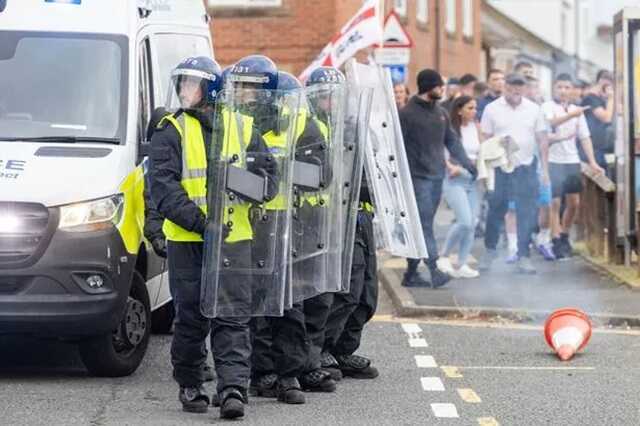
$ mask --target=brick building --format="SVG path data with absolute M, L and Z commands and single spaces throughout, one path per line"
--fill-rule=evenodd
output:
M 208 10 L 213 17 L 211 24 L 216 59 L 223 65 L 227 65 L 245 55 L 256 53 L 268 55 L 282 68 L 297 74 L 307 66 L 335 33 L 360 7 L 362 0 L 208 0 Z M 460 75 L 467 72 L 478 73 L 480 69 L 481 47 L 480 0 L 387 0 L 385 14 L 394 7 L 414 41 L 409 68 L 408 83 L 413 90 L 416 72 L 425 67 L 438 68 L 445 76 Z

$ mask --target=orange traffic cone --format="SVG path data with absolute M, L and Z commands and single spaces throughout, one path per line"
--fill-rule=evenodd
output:
M 591 322 L 587 315 L 581 310 L 573 308 L 564 308 L 554 312 L 547 318 L 544 328 L 545 339 L 548 344 L 557 354 L 562 361 L 566 361 L 572 358 L 574 354 L 586 346 L 592 334 L 592 327 Z

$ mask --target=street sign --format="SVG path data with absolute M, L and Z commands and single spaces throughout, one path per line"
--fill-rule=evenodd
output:
M 383 47 L 388 48 L 409 48 L 413 47 L 413 41 L 410 35 L 402 25 L 398 16 L 393 10 L 385 18 L 383 33 Z M 380 47 L 378 44 L 376 47 Z
M 377 63 L 383 65 L 405 65 L 409 63 L 410 59 L 410 48 L 400 48 L 394 47 L 390 48 L 384 47 L 382 48 L 378 48 L 374 50 L 374 56 Z
M 390 72 L 393 84 L 403 84 L 406 82 L 407 74 L 407 65 L 386 65 Z
M 406 82 L 407 74 L 407 66 L 410 61 L 411 49 L 413 45 L 413 41 L 410 35 L 402 25 L 397 14 L 392 10 L 385 18 L 383 33 L 383 46 L 377 45 L 374 51 L 375 62 L 389 69 L 394 84 Z

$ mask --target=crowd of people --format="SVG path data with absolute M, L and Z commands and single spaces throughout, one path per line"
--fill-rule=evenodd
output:
M 171 73 L 174 108 L 156 110 L 149 125 L 151 147 L 146 204 L 145 235 L 158 255 L 168 258 L 169 280 L 176 315 L 171 353 L 173 375 L 179 386 L 179 399 L 186 412 L 206 412 L 210 404 L 220 406 L 221 418 L 242 418 L 249 395 L 275 398 L 288 405 L 305 403 L 303 391 L 333 392 L 342 376 L 373 380 L 379 374 L 369 359 L 355 354 L 360 345 L 363 328 L 376 311 L 378 289 L 372 201 L 364 178 L 361 191 L 352 198 L 357 208 L 355 240 L 340 256 L 351 259 L 349 292 L 318 290 L 282 306 L 279 315 L 264 311 L 266 289 L 305 286 L 319 279 L 315 274 L 307 281 L 309 263 L 295 260 L 296 242 L 291 253 L 278 245 L 280 228 L 273 227 L 294 211 L 290 221 L 306 227 L 326 209 L 322 184 L 313 190 L 305 180 L 283 183 L 281 169 L 288 156 L 286 149 L 295 149 L 295 161 L 305 163 L 304 155 L 312 155 L 311 162 L 331 171 L 325 149 L 332 136 L 329 93 L 346 80 L 336 68 L 320 67 L 311 74 L 305 86 L 265 57 L 252 54 L 223 71 L 210 57 L 186 58 Z M 570 232 L 580 207 L 581 161 L 598 173 L 606 173 L 606 154 L 611 148 L 612 76 L 604 70 L 591 87 L 563 73 L 555 77 L 552 100 L 543 101 L 531 63 L 519 63 L 510 74 L 492 68 L 485 84 L 470 74 L 445 81 L 437 71 L 424 69 L 417 76 L 418 93 L 411 97 L 405 85 L 395 85 L 394 92 L 428 257 L 424 259 L 408 259 L 402 286 L 437 288 L 445 285 L 453 278 L 473 278 L 490 269 L 497 256 L 499 238 L 504 235 L 509 248 L 507 262 L 514 263 L 521 274 L 537 273 L 529 255 L 533 245 L 547 261 L 571 256 Z M 440 253 L 434 231 L 434 219 L 443 198 L 456 216 Z M 201 385 L 214 377 L 205 342 L 210 334 L 218 387 L 211 399 Z M 294 110 L 283 100 L 291 93 L 304 93 L 308 102 L 293 126 Z M 470 261 L 475 236 L 484 232 L 484 254 L 476 270 Z M 259 272 L 273 251 L 283 249 L 282 270 L 272 265 L 273 273 Z M 220 234 L 213 265 L 205 260 L 206 238 Z M 219 186 L 208 166 L 217 162 L 232 165 Z M 245 185 L 233 186 L 238 173 L 255 183 L 256 175 L 264 184 L 260 194 Z M 214 276 L 216 306 L 210 311 L 204 305 L 210 276 Z M 283 188 L 293 189 L 296 201 L 289 207 Z M 417 269 L 423 261 L 431 274 L 425 278 Z M 222 89 L 234 91 L 232 98 L 220 97 Z M 241 306 L 240 311 L 225 311 L 221 306 Z M 234 99 L 242 104 L 224 104 L 226 99 Z M 316 88 L 317 98 L 309 98 Z
M 502 236 L 507 247 L 506 262 L 515 265 L 516 272 L 534 275 L 537 271 L 531 260 L 532 247 L 548 262 L 572 257 L 570 234 L 579 212 L 582 187 L 581 172 L 584 163 L 596 173 L 608 173 L 606 154 L 613 152 L 612 118 L 613 114 L 613 77 L 607 70 L 600 71 L 592 85 L 563 72 L 554 78 L 552 99 L 544 99 L 532 64 L 522 60 L 508 73 L 500 69 L 489 69 L 485 83 L 472 74 L 445 80 L 435 70 L 425 69 L 417 75 L 417 94 L 410 97 L 405 84 L 396 84 L 394 89 L 403 135 L 429 258 L 424 260 L 431 274 L 428 278 L 418 271 L 419 259 L 409 259 L 402 283 L 406 287 L 439 288 L 454 278 L 474 278 L 490 270 L 498 255 L 498 245 Z M 455 218 L 446 235 L 443 249 L 439 251 L 434 232 L 434 219 L 443 197 Z M 484 236 L 484 250 L 475 269 L 469 261 L 475 238 Z

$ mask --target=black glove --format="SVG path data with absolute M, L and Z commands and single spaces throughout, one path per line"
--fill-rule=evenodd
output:
M 166 239 L 163 237 L 159 237 L 161 238 L 156 238 L 151 242 L 153 250 L 158 256 L 163 258 L 167 258 L 167 248 Z

